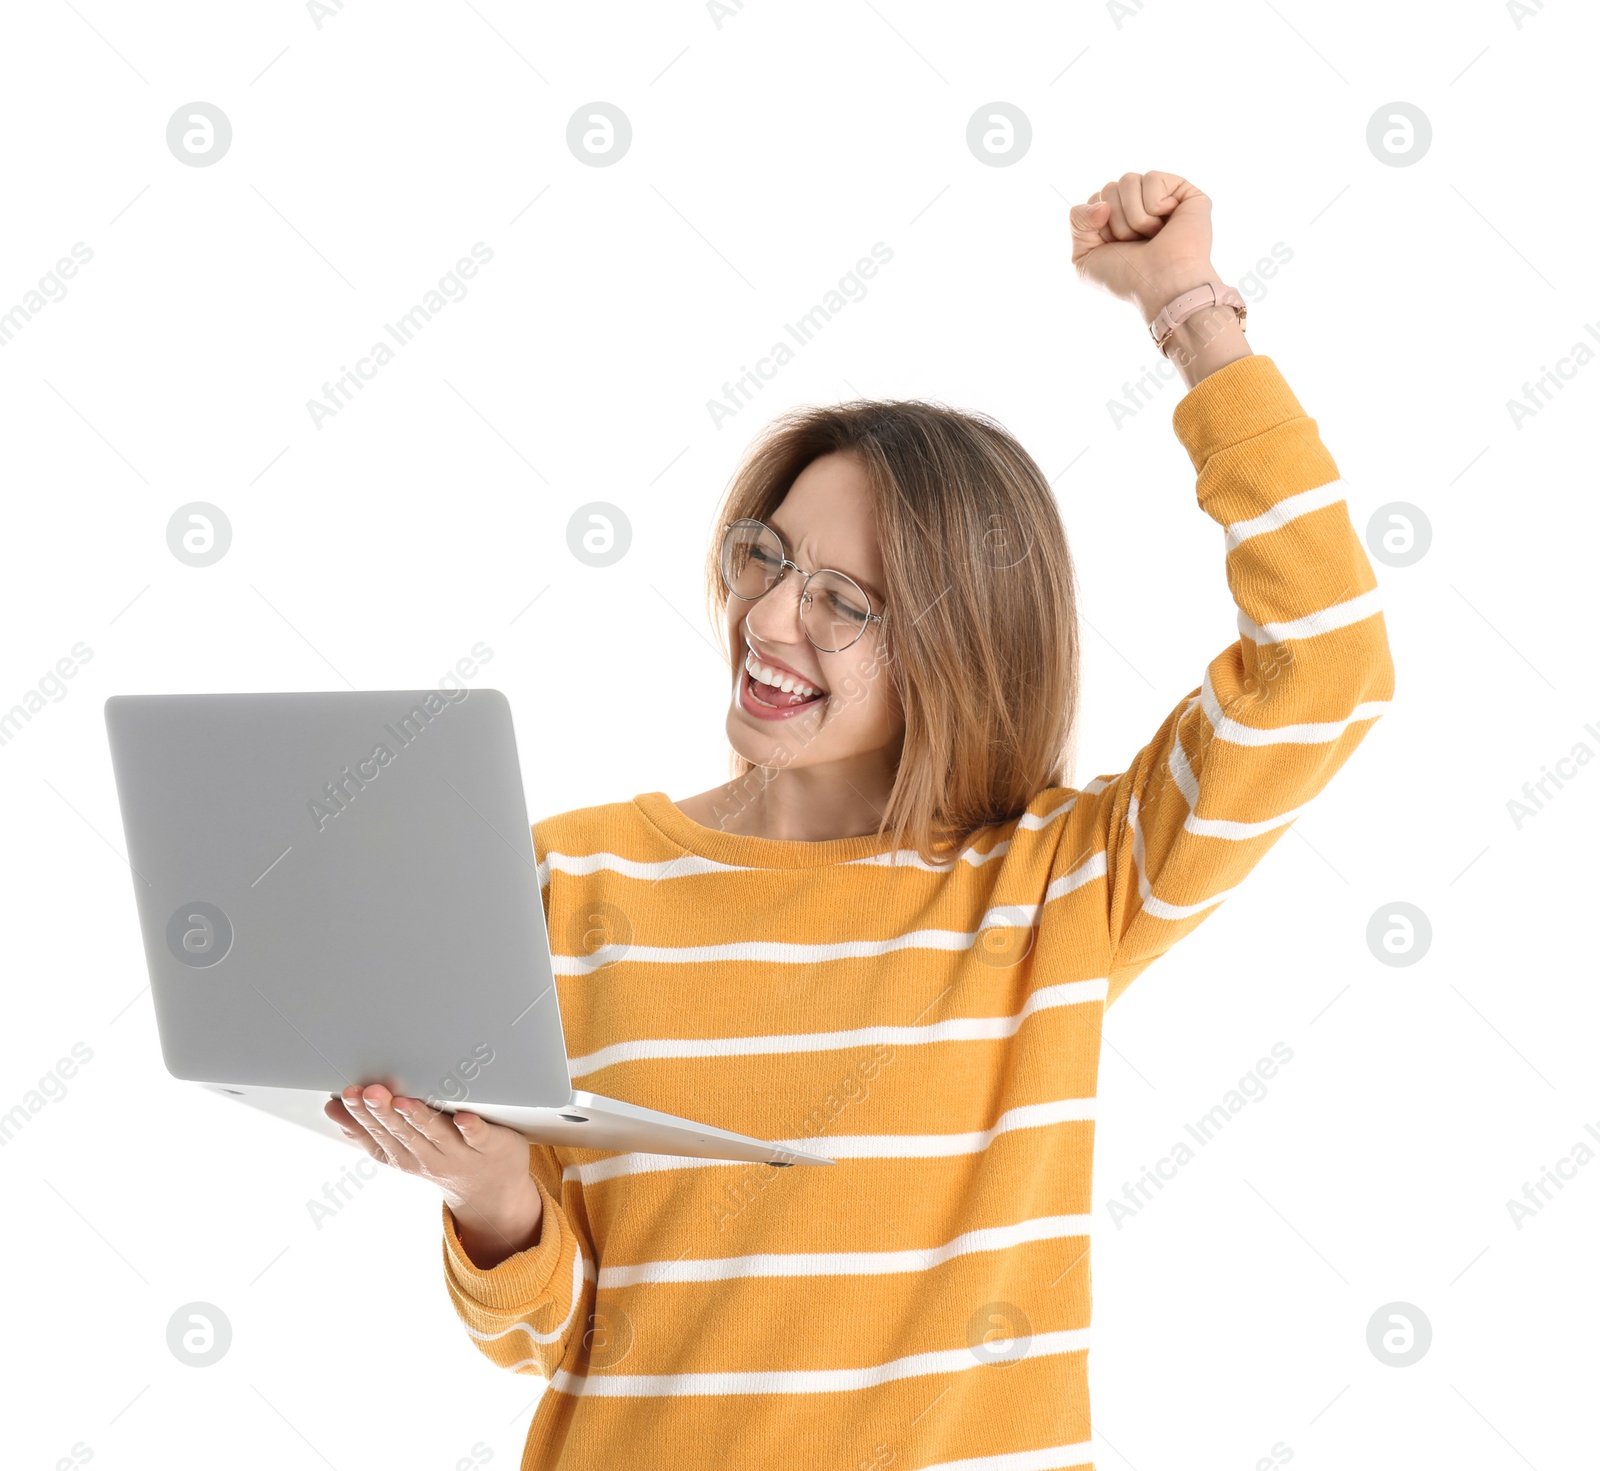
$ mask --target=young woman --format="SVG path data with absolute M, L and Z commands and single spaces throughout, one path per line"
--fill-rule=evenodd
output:
M 864 402 L 789 414 L 765 433 L 731 483 L 712 550 L 711 585 L 733 653 L 728 731 L 740 777 L 676 804 L 660 793 L 545 819 L 534 830 L 573 1070 L 580 1086 L 672 1112 L 758 1136 L 833 1158 L 833 1167 L 793 1169 L 546 1147 L 464 1112 L 443 1115 L 379 1087 L 351 1088 L 328 1111 L 376 1157 L 441 1187 L 446 1283 L 467 1331 L 496 1366 L 548 1378 L 521 1464 L 530 1468 L 951 1468 L 1025 1471 L 1088 1466 L 1091 1167 L 1102 1012 L 1131 981 L 1227 897 L 1359 743 L 1392 696 L 1393 671 L 1373 573 L 1349 519 L 1336 466 L 1271 359 L 1250 354 L 1237 307 L 1214 303 L 1209 198 L 1176 174 L 1125 174 L 1070 212 L 1079 276 L 1136 305 L 1189 385 L 1173 423 L 1197 470 L 1199 504 L 1222 528 L 1239 632 L 1121 774 L 1065 785 L 1079 671 L 1072 565 L 1050 486 L 1030 457 L 993 421 L 918 402 Z

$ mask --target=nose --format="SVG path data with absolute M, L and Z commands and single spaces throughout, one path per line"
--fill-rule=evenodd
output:
M 773 645 L 795 645 L 806 641 L 800 617 L 801 579 L 786 568 L 783 578 L 763 595 L 748 605 L 744 620 L 745 627 L 758 643 Z

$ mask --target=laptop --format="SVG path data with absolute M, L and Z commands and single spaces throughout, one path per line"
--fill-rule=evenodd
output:
M 452 1112 L 463 1107 L 545 1144 L 788 1165 L 832 1163 L 752 1137 L 576 1089 L 572 1085 L 509 704 L 500 691 L 462 688 L 380 692 L 118 695 L 105 702 L 108 735 L 164 1062 L 171 1075 L 347 1143 L 322 1106 L 349 1084 L 378 1084 Z

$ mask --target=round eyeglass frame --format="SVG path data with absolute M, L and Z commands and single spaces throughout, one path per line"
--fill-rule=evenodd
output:
M 823 652 L 841 652 L 853 646 L 865 633 L 870 625 L 883 623 L 883 615 L 872 611 L 871 598 L 852 577 L 836 569 L 821 568 L 808 572 L 783 554 L 782 540 L 773 529 L 756 519 L 747 517 L 725 524 L 718 560 L 719 571 L 729 595 L 742 601 L 755 602 L 780 585 L 788 570 L 793 569 L 804 578 L 800 588 L 801 628 L 808 641 Z M 823 571 L 842 579 L 858 592 L 868 611 L 865 622 L 852 638 L 837 649 L 827 649 L 814 638 L 806 624 L 803 610 L 807 605 L 808 589 L 812 578 Z M 740 526 L 755 527 L 766 533 L 778 546 L 780 565 L 779 574 L 763 593 L 752 597 L 741 594 L 733 587 L 729 575 L 727 551 L 731 532 Z

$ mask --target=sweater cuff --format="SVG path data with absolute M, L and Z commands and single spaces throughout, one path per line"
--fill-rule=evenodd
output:
M 1255 354 L 1233 361 L 1202 379 L 1178 402 L 1173 413 L 1173 428 L 1199 473 L 1214 453 L 1263 433 L 1292 419 L 1307 417 L 1270 356 Z
M 540 1180 L 533 1176 L 542 1201 L 539 1241 L 486 1270 L 472 1263 L 460 1241 L 453 1216 L 447 1204 L 441 1202 L 446 1270 L 461 1293 L 489 1311 L 520 1316 L 545 1304 L 551 1297 L 551 1284 L 564 1252 L 566 1232 L 563 1211 Z

